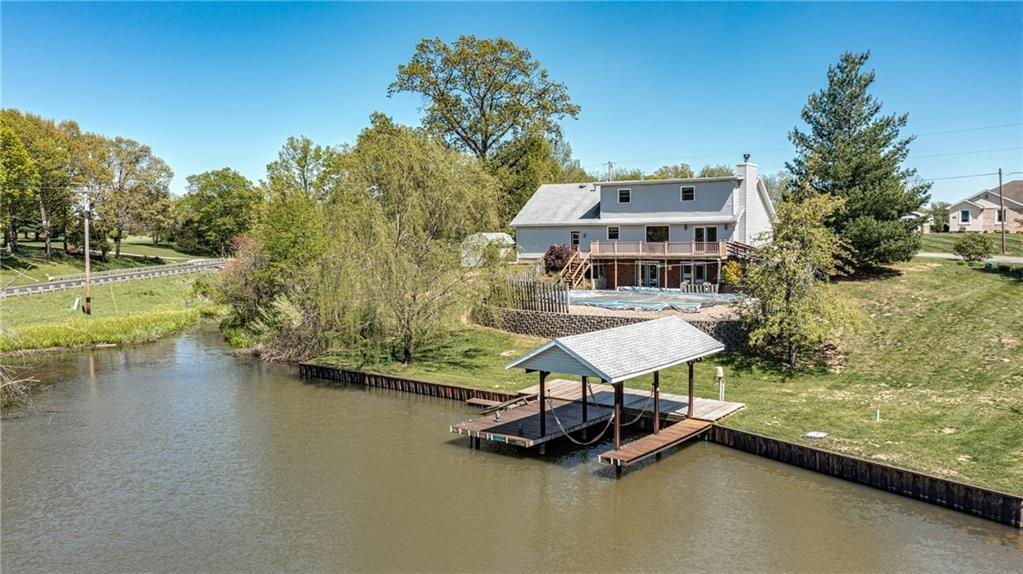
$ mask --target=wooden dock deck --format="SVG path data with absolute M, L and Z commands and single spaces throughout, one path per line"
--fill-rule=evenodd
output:
M 632 465 L 699 436 L 713 426 L 711 422 L 691 419 L 687 419 L 668 426 L 656 434 L 650 434 L 624 445 L 619 449 L 606 452 L 598 456 L 598 461 L 603 463 L 612 464 L 619 468 Z
M 722 401 L 696 397 L 694 401 L 694 414 L 693 419 L 714 422 L 728 416 L 745 407 L 744 403 Z M 686 419 L 686 413 L 688 406 L 688 396 L 660 392 L 660 408 L 662 415 L 662 420 L 679 421 Z M 546 382 L 546 392 L 549 397 L 569 401 L 582 401 L 582 388 L 580 382 L 562 379 L 553 379 Z M 647 404 L 650 394 L 648 390 L 625 387 L 623 409 L 639 411 Z M 588 400 L 591 405 L 595 404 L 610 408 L 614 407 L 614 390 L 611 384 L 592 384 L 593 398 Z M 536 394 L 539 390 L 539 384 L 521 390 L 519 394 Z
M 582 414 L 582 403 L 556 398 L 550 398 L 545 422 L 547 434 L 542 436 L 540 432 L 540 403 L 536 401 L 501 412 L 500 421 L 494 421 L 494 415 L 486 415 L 450 426 L 451 432 L 476 438 L 526 447 L 538 446 L 563 435 L 553 412 L 563 424 L 567 432 L 572 433 L 597 425 L 605 425 L 613 413 L 613 409 L 590 403 L 587 408 L 587 420 L 583 421 Z

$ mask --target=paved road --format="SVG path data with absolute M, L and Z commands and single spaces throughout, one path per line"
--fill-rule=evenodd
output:
M 1019 256 L 997 255 L 985 261 L 996 263 L 1023 264 L 1023 257 Z M 950 253 L 928 252 L 918 252 L 917 257 L 937 258 L 951 260 L 961 260 L 962 257 Z
M 98 272 L 94 274 L 91 281 L 94 286 L 108 283 L 148 279 L 165 276 L 216 270 L 223 267 L 225 259 L 196 261 L 184 264 L 161 265 L 120 271 L 112 271 Z M 71 288 L 84 287 L 84 275 L 65 276 L 59 280 L 46 283 L 19 286 L 0 289 L 0 298 L 13 297 L 36 294 Z

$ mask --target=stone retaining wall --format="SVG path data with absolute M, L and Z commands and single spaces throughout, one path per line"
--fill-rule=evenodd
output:
M 652 318 L 603 315 L 570 314 L 501 308 L 492 310 L 481 322 L 488 326 L 515 333 L 551 339 L 621 326 L 650 320 Z M 745 328 L 739 320 L 721 320 L 717 321 L 697 320 L 686 320 L 693 325 L 724 343 L 726 352 L 740 351 L 746 349 L 747 339 Z

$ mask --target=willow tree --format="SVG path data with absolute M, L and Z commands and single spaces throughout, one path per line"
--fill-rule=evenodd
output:
M 339 157 L 340 186 L 333 199 L 351 213 L 347 235 L 352 242 L 352 253 L 364 260 L 364 278 L 382 308 L 386 310 L 390 331 L 400 348 L 401 361 L 405 364 L 413 363 L 417 347 L 438 331 L 448 310 L 467 294 L 467 276 L 460 264 L 460 243 L 469 234 L 494 227 L 498 220 L 498 185 L 475 158 L 447 148 L 407 127 L 394 124 L 387 116 L 375 113 L 370 126 L 359 135 L 355 145 Z
M 838 64 L 828 69 L 828 86 L 811 95 L 802 111 L 802 118 L 807 126 L 806 132 L 796 127 L 788 136 L 798 154 L 787 166 L 795 180 L 795 188 L 812 193 L 831 195 L 845 199 L 843 206 L 832 220 L 831 227 L 853 248 L 855 266 L 862 267 L 909 260 L 919 248 L 919 235 L 913 232 L 914 222 L 900 219 L 904 215 L 920 209 L 928 199 L 929 184 L 915 178 L 916 170 L 903 167 L 913 137 L 902 137 L 899 132 L 907 125 L 908 115 L 882 115 L 882 104 L 869 92 L 876 73 L 863 70 L 870 56 L 866 53 L 843 53 Z

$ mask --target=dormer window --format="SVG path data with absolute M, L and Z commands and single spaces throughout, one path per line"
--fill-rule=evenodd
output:
M 626 188 L 618 190 L 618 203 L 620 204 L 627 203 L 631 203 L 631 189 Z
M 691 186 L 682 186 L 680 191 L 681 201 L 695 201 L 695 187 Z

